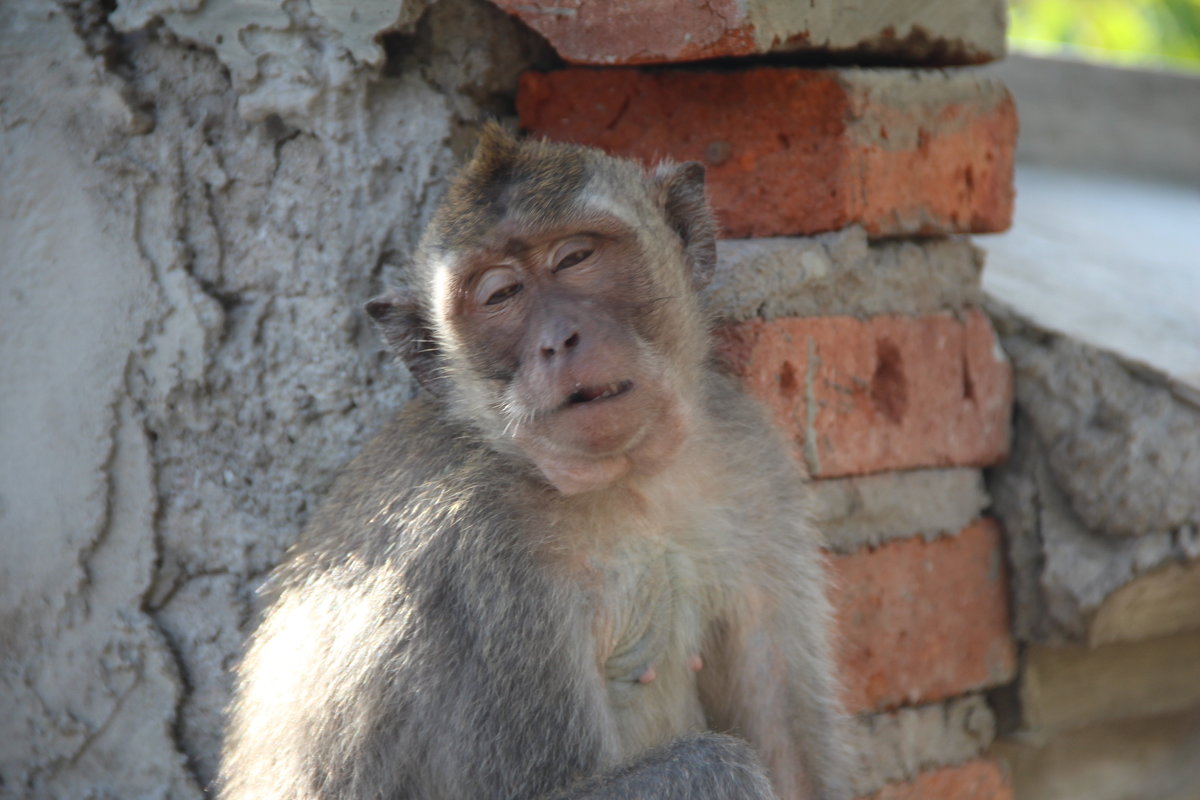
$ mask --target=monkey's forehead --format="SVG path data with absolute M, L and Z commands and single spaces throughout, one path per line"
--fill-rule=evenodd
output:
M 654 206 L 647 177 L 639 169 L 618 185 L 609 174 L 592 174 L 587 181 L 570 184 L 550 185 L 530 180 L 521 180 L 494 187 L 495 191 L 488 196 L 479 196 L 464 204 L 461 196 L 446 204 L 432 223 L 427 243 L 429 252 L 444 264 L 463 251 L 488 250 L 503 250 L 507 240 L 516 237 L 527 239 L 553 233 L 569 234 L 573 228 L 584 227 L 640 232 L 654 216 Z

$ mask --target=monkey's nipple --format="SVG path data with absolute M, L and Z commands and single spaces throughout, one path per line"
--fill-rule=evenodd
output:
M 653 664 L 651 664 L 637 677 L 637 681 L 642 684 L 648 684 L 656 679 L 656 672 Z

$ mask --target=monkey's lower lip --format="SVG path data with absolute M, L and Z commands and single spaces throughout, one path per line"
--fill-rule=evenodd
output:
M 624 394 L 633 388 L 633 382 L 629 380 L 623 380 L 595 386 L 585 387 L 578 389 L 569 396 L 566 403 L 567 407 L 613 398 Z

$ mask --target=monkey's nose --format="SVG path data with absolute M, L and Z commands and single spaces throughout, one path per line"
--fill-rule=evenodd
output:
M 578 344 L 580 340 L 578 332 L 572 332 L 560 341 L 554 341 L 553 344 L 543 344 L 541 348 L 542 355 L 548 359 L 560 353 L 565 353 L 575 348 Z

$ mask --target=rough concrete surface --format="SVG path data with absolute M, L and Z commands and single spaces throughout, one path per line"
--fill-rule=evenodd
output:
M 945 702 L 900 709 L 895 712 L 857 716 L 850 727 L 851 752 L 858 754 L 853 786 L 857 796 L 877 791 L 887 784 L 911 780 L 925 770 L 962 763 L 978 756 L 993 742 L 995 721 L 992 711 L 980 695 L 968 695 Z
M 989 489 L 1007 534 L 1013 564 L 1015 625 L 1020 637 L 1049 642 L 1086 640 L 1093 617 L 1109 595 L 1138 576 L 1175 562 L 1200 557 L 1200 409 L 1170 390 L 1159 378 L 1140 371 L 1110 354 L 1041 329 L 1007 309 L 993 315 L 1014 368 L 1017 406 L 1012 454 L 1006 463 L 989 474 Z
M 833 552 L 851 553 L 863 547 L 876 547 L 886 541 L 920 535 L 929 541 L 940 536 L 956 534 L 978 518 L 990 500 L 985 490 L 981 470 L 963 468 L 898 471 L 865 476 L 814 481 L 811 485 L 815 511 L 814 518 Z
M 0 313 L 0 448 L 0 795 L 7 797 L 199 797 L 213 776 L 221 709 L 257 582 L 295 535 L 335 471 L 411 392 L 358 308 L 404 261 L 480 110 L 506 109 L 518 72 L 545 51 L 503 13 L 479 1 L 443 0 L 416 24 L 416 5 L 361 5 L 357 17 L 332 3 L 124 2 L 110 19 L 105 2 L 53 4 L 18 0 L 0 5 Z M 377 47 L 373 32 L 402 23 L 410 32 Z
M 1001 0 L 872 0 L 851 5 L 830 0 L 800 3 L 789 0 L 713 0 L 702 4 L 685 0 L 636 0 L 617 3 L 594 3 L 583 0 L 492 0 L 546 36 L 564 58 L 578 63 L 611 64 L 655 63 L 771 53 L 816 51 L 882 58 L 909 63 L 976 63 L 1004 56 L 1006 11 Z
M 706 295 L 711 308 L 725 321 L 742 321 L 756 317 L 851 315 L 861 317 L 885 314 L 922 315 L 946 310 L 959 311 L 982 302 L 980 280 L 984 254 L 964 237 L 870 241 L 863 227 L 855 225 L 838 231 L 807 237 L 781 237 L 717 241 L 718 265 Z

